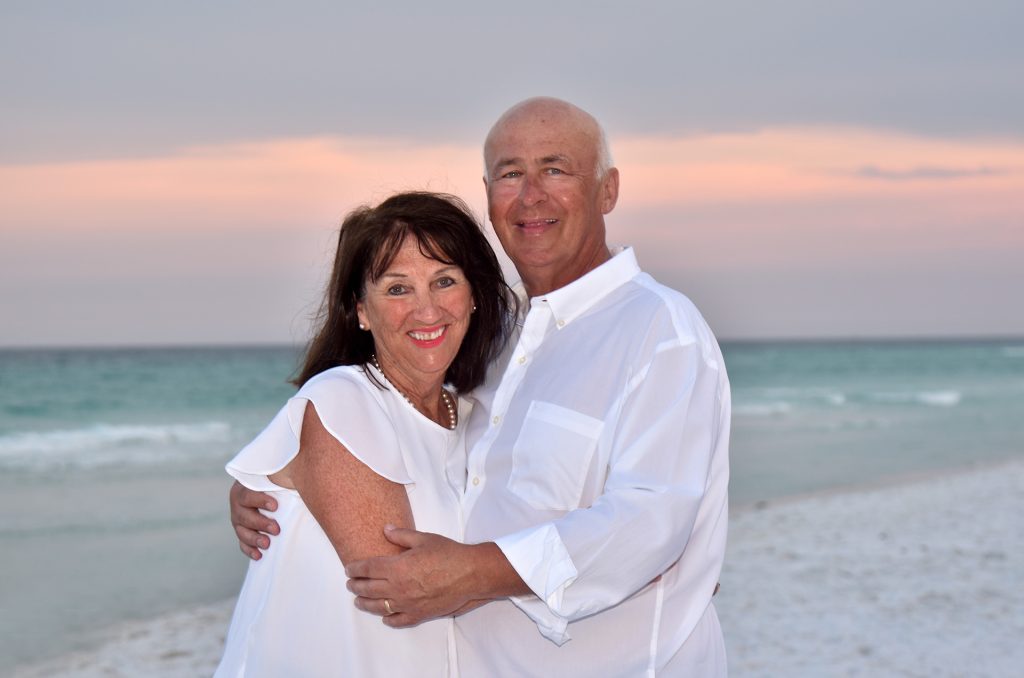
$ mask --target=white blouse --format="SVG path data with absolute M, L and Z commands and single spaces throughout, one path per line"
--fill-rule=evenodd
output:
M 461 535 L 459 500 L 465 481 L 465 452 L 461 429 L 452 432 L 427 418 L 390 387 L 381 388 L 371 382 L 360 366 L 341 366 L 312 377 L 282 409 L 261 434 L 226 465 L 227 472 L 249 488 L 270 493 L 279 503 L 274 515 L 282 531 L 260 561 L 251 562 L 232 619 L 224 654 L 215 676 L 446 676 L 454 665 L 452 620 L 434 620 L 409 629 L 390 629 L 379 617 L 355 609 L 338 554 L 296 491 L 275 485 L 267 477 L 285 467 L 297 454 L 306 401 L 312 402 L 325 428 L 357 458 L 381 476 L 406 487 L 416 528 L 457 539 Z

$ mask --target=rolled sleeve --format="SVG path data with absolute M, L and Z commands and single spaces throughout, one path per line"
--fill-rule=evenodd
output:
M 553 522 L 579 573 L 574 585 L 564 591 L 557 610 L 571 621 L 610 608 L 645 586 L 679 560 L 694 534 L 700 514 L 717 514 L 726 497 L 724 493 L 707 496 L 717 435 L 720 383 L 718 369 L 705 361 L 698 346 L 683 344 L 660 350 L 648 369 L 638 378 L 640 385 L 627 398 L 619 417 L 613 456 L 603 495 L 590 507 L 573 511 Z M 708 556 L 693 551 L 685 569 L 704 570 L 703 576 L 715 577 L 720 555 Z
M 569 619 L 559 614 L 565 590 L 576 580 L 578 572 L 567 549 L 554 525 L 548 523 L 499 538 L 495 542 L 524 582 L 536 596 L 517 596 L 510 600 L 535 622 L 542 635 L 560 645 L 570 639 L 567 629 Z
M 616 452 L 609 469 L 604 492 L 591 507 L 574 510 L 557 520 L 495 540 L 508 559 L 539 600 L 514 601 L 537 625 L 542 634 L 556 642 L 568 640 L 567 623 L 612 607 L 647 585 L 679 559 L 688 544 L 701 511 L 718 511 L 706 503 L 719 403 L 719 376 L 716 367 L 705 362 L 698 346 L 676 344 L 658 352 L 649 369 L 637 378 L 638 385 L 624 402 L 615 436 Z M 700 577 L 716 578 L 721 555 L 694 555 L 690 567 L 703 571 Z M 710 598 L 713 583 L 700 585 Z M 711 503 L 725 501 L 724 492 Z

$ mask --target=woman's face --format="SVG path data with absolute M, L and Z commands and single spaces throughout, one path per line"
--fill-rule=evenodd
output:
M 399 386 L 412 390 L 428 386 L 443 378 L 446 371 L 456 355 L 469 326 L 473 305 L 472 290 L 461 268 L 423 256 L 416 238 L 409 235 L 403 242 L 393 262 L 376 282 L 366 281 L 364 298 L 357 304 L 358 320 L 372 333 L 378 359 L 388 378 Z

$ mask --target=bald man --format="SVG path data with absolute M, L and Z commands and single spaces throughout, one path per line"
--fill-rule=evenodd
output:
M 484 147 L 489 218 L 501 243 L 521 277 L 522 316 L 519 331 L 480 389 L 468 396 L 475 402 L 467 427 L 467 477 L 462 499 L 465 544 L 410 530 L 387 530 L 390 540 L 408 548 L 402 555 L 350 563 L 346 570 L 358 606 L 397 628 L 456 613 L 456 653 L 461 676 L 725 676 L 726 664 L 722 635 L 712 601 L 723 559 L 726 537 L 730 392 L 722 356 L 711 331 L 690 301 L 642 272 L 631 249 L 611 250 L 606 242 L 604 217 L 616 206 L 620 181 L 598 122 L 584 111 L 560 99 L 534 98 L 513 106 L 493 125 Z M 256 556 L 274 525 L 246 507 L 265 506 L 266 497 L 233 489 L 233 518 L 244 551 Z

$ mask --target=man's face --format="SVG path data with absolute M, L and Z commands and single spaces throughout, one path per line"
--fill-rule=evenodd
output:
M 493 130 L 485 145 L 486 184 L 490 219 L 504 249 L 517 268 L 531 294 L 544 293 L 573 281 L 607 258 L 603 215 L 614 207 L 617 191 L 617 171 L 612 168 L 602 180 L 597 176 L 598 144 L 596 129 L 578 116 L 558 110 L 522 111 L 506 120 Z M 543 281 L 542 289 L 530 290 L 531 281 Z

